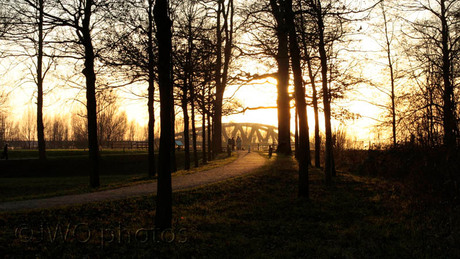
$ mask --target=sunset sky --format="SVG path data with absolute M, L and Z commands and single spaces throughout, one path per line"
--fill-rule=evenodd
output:
M 355 100 L 347 100 L 347 102 L 337 102 L 342 107 L 346 107 L 352 112 L 362 115 L 363 117 L 357 120 L 352 121 L 348 121 L 344 124 L 336 120 L 333 121 L 333 128 L 341 126 L 346 128 L 349 135 L 358 140 L 368 141 L 374 137 L 373 133 L 375 130 L 375 121 L 366 117 L 377 118 L 382 111 L 376 107 L 368 103 L 361 101 L 363 96 L 357 96 L 356 92 L 350 95 Z M 240 102 L 243 107 L 271 107 L 276 106 L 276 79 L 272 79 L 261 82 L 242 86 L 235 94 L 236 86 L 229 86 L 225 95 L 228 97 L 235 93 L 234 98 Z M 45 116 L 51 116 L 55 115 L 65 116 L 73 111 L 77 108 L 82 106 L 79 102 L 74 100 L 77 95 L 84 100 L 84 91 L 67 87 L 61 88 L 53 85 L 59 85 L 59 81 L 51 75 L 47 81 L 48 89 L 55 88 L 45 96 Z M 12 93 L 9 100 L 10 114 L 14 117 L 19 120 L 27 110 L 33 109 L 35 113 L 35 101 L 32 96 L 35 91 L 34 85 L 29 82 L 25 82 L 16 88 Z M 147 125 L 147 118 L 146 100 L 130 94 L 128 89 L 119 90 L 119 94 L 123 99 L 121 109 L 127 112 L 129 120 L 135 120 L 141 125 Z M 239 122 L 258 123 L 277 126 L 277 109 L 260 109 L 258 110 L 247 110 L 246 112 L 229 116 L 223 118 L 223 122 Z M 11 72 L 6 75 L 12 75 L 6 80 L 2 77 L 2 85 L 14 84 L 14 79 L 22 76 L 15 72 Z M 313 109 L 309 106 L 308 113 L 308 120 L 311 134 L 313 134 L 314 124 L 314 118 Z M 371 89 L 362 86 L 360 92 L 372 95 L 378 94 Z M 320 113 L 320 128 L 323 130 L 324 117 L 323 113 Z M 145 85 L 138 85 L 136 90 L 142 89 Z M 294 109 L 291 113 L 291 118 L 294 118 Z M 292 120 L 292 131 L 294 127 L 294 123 Z M 157 115 L 159 110 L 157 106 Z
M 333 101 L 333 109 L 338 107 L 347 109 L 351 112 L 361 115 L 360 119 L 341 122 L 333 119 L 333 128 L 344 127 L 352 139 L 368 142 L 376 139 L 376 126 L 386 111 L 368 102 L 373 102 L 385 105 L 389 103 L 388 97 L 369 85 L 360 84 L 353 87 L 352 91 L 346 92 L 346 99 Z M 381 40 L 372 25 L 375 21 L 361 21 L 353 24 L 352 30 L 357 30 L 353 35 L 354 41 L 352 47 L 354 51 L 342 52 L 341 58 L 357 63 L 359 75 L 378 84 L 383 87 L 389 82 L 385 58 L 377 41 Z M 65 78 L 74 71 L 75 64 L 67 62 L 53 67 L 45 80 L 46 90 L 44 112 L 45 116 L 51 116 L 55 114 L 66 116 L 82 105 L 74 99 L 84 100 L 84 90 L 72 88 L 73 83 L 63 81 L 61 78 Z M 11 116 L 18 121 L 26 111 L 31 109 L 35 110 L 35 98 L 31 98 L 36 90 L 26 66 L 12 66 L 12 60 L 1 59 L 0 69 L 5 72 L 0 72 L 0 86 L 9 89 L 14 89 L 11 93 L 9 101 L 9 111 Z M 233 97 L 245 107 L 276 106 L 276 80 L 272 79 L 261 82 L 250 83 L 240 88 Z M 147 119 L 146 99 L 139 98 L 129 93 L 130 89 L 138 93 L 145 92 L 147 87 L 145 84 L 130 87 L 126 89 L 120 89 L 119 94 L 123 98 L 121 108 L 127 112 L 129 120 L 135 120 L 141 125 L 146 125 Z M 246 122 L 277 125 L 277 109 L 262 109 L 225 117 L 222 122 Z M 258 61 L 253 61 L 239 67 L 240 70 L 255 73 L 274 72 L 273 68 L 266 69 L 262 66 L 255 65 Z M 310 131 L 313 135 L 314 124 L 313 109 L 309 107 L 308 111 Z M 230 96 L 235 92 L 236 86 L 229 86 L 226 91 L 225 96 Z M 324 128 L 324 115 L 320 112 L 320 129 Z M 310 91 L 310 86 L 307 84 L 307 95 Z M 81 75 L 73 79 L 82 80 Z M 317 83 L 317 88 L 320 89 L 320 83 Z M 384 134 L 381 137 L 385 140 Z

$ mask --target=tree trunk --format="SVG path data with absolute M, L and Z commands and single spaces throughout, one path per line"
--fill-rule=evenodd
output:
M 185 87 L 183 100 L 182 101 L 182 107 L 184 119 L 184 132 L 183 130 L 184 138 L 184 151 L 185 155 L 184 160 L 184 167 L 185 171 L 190 169 L 190 141 L 189 122 L 189 118 L 187 104 L 187 86 L 183 86 Z
M 208 123 L 208 161 L 212 161 L 213 159 L 212 144 L 213 126 L 211 123 L 211 117 L 212 117 L 209 113 L 207 117 Z
M 278 66 L 277 83 L 277 88 L 278 126 L 278 147 L 276 152 L 287 155 L 291 154 L 290 133 L 290 100 L 288 91 L 289 85 L 289 64 L 288 41 L 287 29 L 284 18 L 284 14 L 280 9 L 276 1 L 277 0 L 270 0 L 270 4 L 272 9 L 272 12 L 277 22 L 276 30 L 278 42 L 278 52 L 276 58 Z
M 381 2 L 382 14 L 384 21 L 385 45 L 386 43 L 387 48 L 386 50 L 388 65 L 390 72 L 390 76 L 391 92 L 390 96 L 391 100 L 391 111 L 392 119 L 393 147 L 396 147 L 397 143 L 396 128 L 396 119 L 395 98 L 395 87 L 394 70 L 391 55 L 391 44 L 388 33 L 388 28 L 385 9 L 384 8 L 384 4 L 385 3 Z
M 203 106 L 202 123 L 202 164 L 207 164 L 207 160 L 206 143 L 206 113 L 204 109 L 204 104 Z
M 43 32 L 44 8 L 44 0 L 38 0 L 39 4 L 38 31 L 38 44 L 37 67 L 37 128 L 37 133 L 39 156 L 39 160 L 43 161 L 46 160 L 46 145 L 44 133 L 43 112 L 43 80 L 44 78 L 42 69 L 43 65 L 43 43 L 44 39 Z
M 170 85 L 172 100 L 172 107 L 170 110 L 171 126 L 172 124 L 171 138 L 172 148 L 170 153 L 170 157 L 172 172 L 176 172 L 177 171 L 177 167 L 175 143 L 175 137 L 176 131 L 175 127 L 176 123 L 175 114 L 174 93 L 173 95 L 174 85 L 173 86 L 174 78 L 174 72 L 172 58 L 170 58 L 170 66 L 169 70 L 170 76 Z M 172 31 L 171 33 L 171 52 L 172 54 Z M 172 26 L 172 22 L 173 21 L 169 20 L 171 22 L 170 25 L 170 32 Z M 168 2 L 169 4 L 169 0 L 165 0 Z
M 148 32 L 148 69 L 149 73 L 148 82 L 148 112 L 149 116 L 148 125 L 148 175 L 151 179 L 156 175 L 155 160 L 155 148 L 154 143 L 155 139 L 154 130 L 155 121 L 154 106 L 154 83 L 155 73 L 154 75 L 155 57 L 153 51 L 153 25 L 154 27 L 153 20 L 153 8 L 154 2 L 153 0 L 149 0 L 148 13 L 148 21 L 149 25 Z
M 440 17 L 442 25 L 441 34 L 442 32 L 442 56 L 443 58 L 442 71 L 444 87 L 443 96 L 443 116 L 444 138 L 444 145 L 450 150 L 455 149 L 455 128 L 454 105 L 454 94 L 453 87 L 451 81 L 451 52 L 449 46 L 449 31 L 446 14 L 445 0 L 440 0 L 441 9 L 441 13 Z
M 222 110 L 222 100 L 223 96 L 222 81 L 222 76 L 221 72 L 222 66 L 222 44 L 221 21 L 221 15 L 224 3 L 223 1 L 218 1 L 217 19 L 216 30 L 216 45 L 217 49 L 215 73 L 215 77 L 216 97 L 214 104 L 213 121 L 214 130 L 212 136 L 212 149 L 215 154 L 222 152 L 221 128 Z
M 314 7 L 317 15 L 317 20 L 319 36 L 319 44 L 318 46 L 320 55 L 322 80 L 323 98 L 324 109 L 325 123 L 326 143 L 325 148 L 325 181 L 327 185 L 332 184 L 332 176 L 334 171 L 335 171 L 333 163 L 333 146 L 332 139 L 331 118 L 330 99 L 330 95 L 328 87 L 328 59 L 325 47 L 324 36 L 324 26 L 322 14 L 321 4 L 320 0 L 316 6 L 312 1 Z
M 160 146 L 159 161 L 160 159 L 159 167 L 157 195 L 157 205 L 155 217 L 155 224 L 158 229 L 163 230 L 171 227 L 172 221 L 172 196 L 171 175 L 173 163 L 171 154 L 174 154 L 174 123 L 173 114 L 174 106 L 171 67 L 172 38 L 171 29 L 171 21 L 168 13 L 169 5 L 168 0 L 156 0 L 154 11 L 154 17 L 157 28 L 157 36 L 159 52 L 158 68 L 161 112 L 160 113 L 161 125 Z
M 218 4 L 216 34 L 217 42 L 217 55 L 215 75 L 216 87 L 216 97 L 214 105 L 213 124 L 213 153 L 217 154 L 222 152 L 222 118 L 223 96 L 227 83 L 230 60 L 232 54 L 233 34 L 233 19 L 234 13 L 233 0 L 229 0 L 227 9 L 223 0 L 218 2 Z M 222 65 L 222 45 L 225 40 L 224 53 L 224 62 Z M 225 38 L 222 38 L 222 31 L 225 32 Z M 221 18 L 223 18 L 223 24 Z
M 390 67 L 391 89 L 391 100 L 392 122 L 393 142 L 393 147 L 396 147 L 397 143 L 396 126 L 396 117 L 395 98 L 395 91 L 394 76 L 393 67 L 391 63 L 390 53 L 388 53 L 388 58 L 390 63 L 389 67 Z
M 311 83 L 312 89 L 312 100 L 314 112 L 315 124 L 315 167 L 320 168 L 320 157 L 321 141 L 319 133 L 319 114 L 318 103 L 317 92 L 315 82 L 315 76 L 312 68 L 311 59 L 307 45 L 306 33 L 304 24 L 305 20 L 301 12 L 301 19 L 300 19 L 302 31 L 301 33 L 302 37 L 304 52 L 305 58 L 307 62 L 308 75 Z M 300 8 L 302 8 L 302 1 L 299 2 Z M 309 163 L 311 166 L 311 159 L 309 156 Z M 309 148 L 310 149 L 310 145 L 308 144 Z M 310 150 L 308 154 L 310 155 Z
M 305 89 L 303 86 L 303 81 L 300 60 L 300 52 L 297 40 L 296 29 L 295 31 L 294 15 L 292 9 L 292 0 L 285 0 L 286 20 L 289 30 L 289 46 L 291 57 L 291 63 L 294 76 L 295 98 L 299 119 L 299 150 L 298 154 L 299 168 L 299 188 L 298 193 L 299 197 L 309 198 L 308 162 L 308 131 L 307 114 L 305 96 Z
M 193 84 L 194 75 L 194 71 L 192 61 L 193 51 L 194 47 L 193 40 L 192 20 L 189 20 L 188 27 L 188 47 L 186 67 L 187 72 L 186 79 L 188 83 L 187 86 L 190 92 L 191 117 L 192 127 L 192 143 L 194 162 L 195 167 L 199 166 L 197 150 L 197 138 L 195 120 L 195 90 Z
M 295 144 L 295 158 L 298 159 L 299 141 L 299 132 L 298 127 L 299 129 L 298 120 L 298 112 L 297 107 L 296 105 L 295 112 Z
M 202 148 L 203 160 L 203 164 L 206 164 L 207 162 L 206 140 L 206 99 L 206 91 L 205 86 L 203 86 L 202 93 L 203 98 L 202 109 Z
M 429 97 L 429 120 L 430 128 L 429 126 L 430 138 L 430 147 L 432 147 L 435 145 L 434 134 L 434 127 L 435 125 L 433 111 L 434 102 L 433 97 L 433 92 L 434 91 L 430 90 Z
M 216 90 L 216 98 L 214 104 L 213 123 L 212 140 L 213 152 L 213 156 L 214 156 L 222 152 L 222 112 L 223 92 L 222 87 L 219 88 L 222 90 Z
M 197 167 L 199 166 L 198 156 L 197 149 L 197 138 L 195 122 L 195 110 L 194 93 L 193 95 L 194 90 L 192 86 L 191 90 L 192 94 L 191 92 L 192 99 L 191 97 L 191 114 L 192 132 L 192 140 L 193 152 L 194 162 L 194 166 Z
M 317 92 L 315 84 L 315 78 L 313 74 L 311 62 L 311 59 L 307 53 L 307 62 L 309 77 L 311 82 L 312 90 L 312 99 L 314 112 L 315 122 L 315 167 L 319 168 L 321 166 L 320 163 L 321 137 L 320 139 L 319 130 L 319 112 L 318 105 Z
M 88 137 L 89 159 L 90 159 L 92 168 L 90 178 L 90 183 L 91 187 L 95 188 L 100 186 L 99 173 L 99 153 L 97 117 L 96 87 L 96 77 L 94 69 L 94 61 L 95 57 L 92 42 L 90 21 L 92 12 L 93 2 L 92 0 L 86 0 L 84 11 L 84 17 L 81 28 L 82 42 L 85 52 L 85 67 L 83 71 L 86 79 L 87 116 L 88 124 Z

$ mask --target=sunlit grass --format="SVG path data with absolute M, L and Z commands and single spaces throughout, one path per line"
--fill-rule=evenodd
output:
M 193 159 L 191 162 L 191 168 L 188 170 L 179 170 L 173 174 L 176 175 L 183 175 L 197 173 L 195 172 L 210 170 L 219 167 L 223 166 L 236 160 L 238 157 L 237 153 L 233 152 L 231 156 L 229 158 L 227 154 L 219 154 L 214 160 L 210 161 L 207 162 L 207 164 L 196 167 L 192 166 L 194 165 Z

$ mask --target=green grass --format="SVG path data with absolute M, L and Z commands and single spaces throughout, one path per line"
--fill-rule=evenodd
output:
M 47 150 L 46 154 L 48 159 L 53 159 L 65 157 L 77 157 L 88 156 L 88 150 L 80 149 L 50 149 L 52 150 Z M 9 159 L 37 159 L 39 155 L 37 150 L 30 150 L 20 149 L 18 150 L 9 150 L 8 155 L 9 153 Z M 124 149 L 126 150 L 118 149 L 105 149 L 100 151 L 101 155 L 105 155 L 128 154 L 147 154 L 147 150 Z
M 196 189 L 176 193 L 173 197 L 173 229 L 177 239 L 171 243 L 162 241 L 154 242 L 152 236 L 145 243 L 141 242 L 146 232 L 142 230 L 136 239 L 136 231 L 143 228 L 154 228 L 155 200 L 152 196 L 63 208 L 22 213 L 0 214 L 0 254 L 19 257 L 66 257 L 73 258 L 88 257 L 95 258 L 106 257 L 217 258 L 375 258 L 458 258 L 460 254 L 459 246 L 459 208 L 431 207 L 419 207 L 409 203 L 392 183 L 344 174 L 337 177 L 335 185 L 328 188 L 324 186 L 321 173 L 315 170 L 311 171 L 311 197 L 309 201 L 297 198 L 297 179 L 296 164 L 291 157 L 273 157 L 265 167 L 250 175 Z M 53 243 L 46 227 L 52 230 L 59 224 L 65 228 L 69 223 L 71 231 L 76 225 L 86 227 L 72 236 L 72 230 L 66 240 L 59 236 Z M 87 243 L 80 243 L 77 238 L 86 239 L 86 230 L 91 230 L 92 236 Z M 26 227 L 36 230 L 30 239 Z M 40 234 L 40 225 L 44 226 L 44 239 Z M 21 228 L 23 235 L 15 235 Z M 114 234 L 114 240 L 110 242 L 110 234 Z M 122 234 L 120 239 L 118 233 L 119 228 Z
M 121 187 L 141 183 L 151 182 L 154 180 L 147 178 L 147 154 L 144 152 L 132 152 L 112 151 L 103 152 L 101 156 L 101 175 L 100 177 L 101 187 L 96 189 L 89 188 L 89 166 L 87 157 L 82 150 L 69 151 L 54 150 L 48 152 L 50 158 L 44 164 L 37 160 L 18 160 L 0 161 L 0 163 L 7 172 L 0 172 L 5 177 L 0 177 L 0 202 L 7 201 L 41 198 L 69 194 L 83 193 Z M 192 166 L 191 170 L 183 170 L 184 152 L 177 152 L 176 158 L 179 171 L 175 173 L 175 175 L 192 173 L 217 167 L 232 162 L 237 158 L 236 155 L 229 158 L 223 155 L 205 165 L 195 168 Z M 18 151 L 25 158 L 30 151 Z

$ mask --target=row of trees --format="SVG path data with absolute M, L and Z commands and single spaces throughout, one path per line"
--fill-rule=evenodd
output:
M 308 190 L 308 166 L 310 162 L 309 149 L 309 134 L 306 110 L 306 92 L 310 98 L 308 104 L 313 106 L 315 122 L 315 166 L 320 167 L 320 149 L 321 145 L 319 115 L 321 102 L 325 125 L 325 171 L 326 183 L 330 184 L 335 173 L 333 150 L 333 141 L 331 120 L 334 114 L 331 108 L 331 103 L 334 98 L 343 98 L 344 94 L 350 86 L 360 83 L 362 79 L 356 76 L 351 68 L 355 62 L 344 63 L 337 54 L 340 49 L 345 47 L 350 33 L 349 21 L 363 19 L 355 16 L 363 16 L 373 8 L 358 8 L 359 6 L 344 6 L 342 2 L 330 1 L 273 1 L 255 2 L 248 5 L 245 12 L 248 22 L 247 32 L 252 42 L 249 55 L 274 59 L 274 66 L 278 70 L 264 75 L 256 75 L 252 78 L 257 79 L 268 76 L 277 78 L 278 98 L 277 102 L 279 138 L 278 153 L 291 154 L 290 135 L 290 111 L 294 99 L 296 112 L 295 118 L 296 124 L 296 155 L 300 164 L 299 172 L 301 183 L 298 194 L 307 196 Z M 290 93 L 291 70 L 293 75 L 294 93 Z M 266 35 L 272 35 L 272 39 L 267 39 Z M 317 83 L 322 86 L 317 89 Z M 307 91 L 306 85 L 311 89 Z
M 447 0 L 437 1 L 420 0 L 399 2 L 393 1 L 387 1 L 381 2 L 374 16 L 379 18 L 377 22 L 371 23 L 373 36 L 384 55 L 382 64 L 385 70 L 383 79 L 386 83 L 371 83 L 385 98 L 383 102 L 373 103 L 384 110 L 384 119 L 380 121 L 382 126 L 391 128 L 391 146 L 396 146 L 401 142 L 416 138 L 421 145 L 433 147 L 443 145 L 452 150 L 455 146 L 459 128 L 458 115 L 458 86 L 456 61 L 458 57 L 458 22 L 459 2 Z
M 121 99 L 115 91 L 111 90 L 107 91 L 99 92 L 96 97 L 98 104 L 97 121 L 98 119 L 98 138 L 100 145 L 106 147 L 110 146 L 112 142 L 121 141 L 146 141 L 147 135 L 145 128 L 133 120 L 129 121 L 126 112 L 120 108 Z M 43 116 L 44 132 L 45 139 L 49 142 L 55 143 L 52 146 L 69 146 L 69 143 L 63 142 L 73 142 L 72 146 L 86 147 L 87 141 L 87 132 L 85 111 L 80 108 L 76 108 L 70 116 L 65 116 L 56 114 Z M 32 107 L 29 107 L 20 118 L 13 118 L 6 109 L 1 112 L 0 134 L 0 143 L 15 141 L 25 141 L 31 144 L 37 140 L 37 115 Z
M 101 104 L 97 99 L 98 93 L 106 92 L 110 88 L 145 82 L 147 86 L 137 94 L 146 98 L 149 115 L 148 133 L 149 149 L 149 176 L 155 176 L 156 168 L 153 149 L 155 117 L 154 102 L 159 100 L 161 125 L 158 206 L 157 217 L 164 227 L 170 220 L 170 207 L 171 195 L 170 174 L 174 167 L 174 146 L 175 104 L 182 108 L 186 152 L 185 167 L 189 168 L 191 163 L 189 146 L 191 134 L 194 164 L 198 165 L 196 142 L 196 115 L 201 117 L 203 132 L 203 154 L 205 160 L 222 151 L 221 117 L 228 113 L 230 105 L 224 94 L 229 85 L 243 84 L 268 77 L 277 78 L 279 145 L 277 151 L 284 154 L 291 154 L 290 131 L 290 109 L 295 106 L 296 157 L 299 161 L 299 196 L 308 197 L 309 134 L 306 106 L 313 106 L 315 122 L 315 166 L 320 166 L 320 113 L 324 113 L 325 145 L 325 182 L 330 185 L 335 172 L 333 146 L 332 118 L 355 118 L 356 114 L 332 105 L 335 100 L 343 99 L 350 88 L 365 84 L 377 85 L 359 73 L 359 60 L 352 58 L 354 38 L 362 29 L 353 26 L 358 22 L 365 24 L 371 17 L 382 22 L 378 25 L 383 36 L 377 39 L 382 47 L 389 73 L 389 86 L 381 85 L 375 86 L 388 95 L 388 101 L 378 105 L 389 110 L 390 119 L 384 123 L 391 125 L 392 142 L 395 146 L 404 132 L 418 135 L 432 145 L 442 144 L 453 150 L 458 132 L 458 89 L 457 84 L 458 32 L 458 0 L 416 0 L 404 2 L 396 13 L 391 1 L 377 1 L 364 6 L 357 2 L 347 4 L 341 1 L 311 0 L 283 0 L 249 1 L 237 4 L 232 0 L 190 0 L 186 1 L 146 0 L 112 1 L 92 0 L 78 1 L 56 0 L 30 0 L 12 1 L 2 0 L 2 38 L 11 44 L 7 56 L 30 57 L 34 67 L 32 73 L 37 89 L 37 132 L 41 160 L 45 158 L 45 125 L 43 119 L 43 86 L 51 65 L 64 60 L 77 60 L 75 67 L 77 72 L 81 71 L 82 85 L 86 93 L 86 129 L 90 158 L 92 162 L 91 185 L 96 188 L 99 184 L 98 168 L 100 138 Z M 238 66 L 248 60 L 258 60 L 268 73 L 260 75 L 247 68 Z M 398 72 L 396 53 L 406 53 L 405 73 Z M 421 13 L 423 18 L 408 18 L 400 13 Z M 395 37 L 395 19 L 405 25 Z M 397 88 L 403 77 L 407 86 L 407 91 Z M 396 37 L 405 37 L 405 44 L 396 44 Z M 111 114 L 105 119 L 116 120 Z M 407 130 L 403 131 L 401 125 L 407 125 Z
M 43 120 L 46 127 L 44 130 L 45 139 L 52 144 L 52 148 L 81 147 L 86 147 L 87 143 L 87 137 L 86 118 L 78 112 L 69 117 L 60 115 L 44 116 Z M 98 114 L 98 136 L 101 147 L 111 147 L 114 142 L 125 141 L 146 141 L 147 137 L 147 132 L 146 128 L 141 126 L 135 121 L 129 121 L 125 112 L 115 112 L 113 107 Z M 5 112 L 0 118 L 0 142 L 3 143 L 18 142 L 16 141 L 28 143 L 24 147 L 28 148 L 35 147 L 34 143 L 37 139 L 36 115 L 32 109 L 28 109 L 18 121 L 13 120 L 7 117 Z
M 410 136 L 417 136 L 420 143 L 431 146 L 445 146 L 448 150 L 454 151 L 459 134 L 457 70 L 458 48 L 458 14 L 460 10 L 459 1 L 406 1 L 402 3 L 394 1 L 376 1 L 365 6 L 355 3 L 345 4 L 339 1 L 300 0 L 292 2 L 288 1 L 269 1 L 252 3 L 247 6 L 245 13 L 249 22 L 248 31 L 252 42 L 248 51 L 251 56 L 273 58 L 275 62 L 270 64 L 279 69 L 266 75 L 255 75 L 253 79 L 268 76 L 276 77 L 278 84 L 279 152 L 290 154 L 289 136 L 290 104 L 295 98 L 296 116 L 296 150 L 298 159 L 302 162 L 302 140 L 308 139 L 308 130 L 302 135 L 303 120 L 307 117 L 303 110 L 303 102 L 305 95 L 301 93 L 300 86 L 310 86 L 312 90 L 307 92 L 315 116 L 315 165 L 320 166 L 319 108 L 325 115 L 325 171 L 326 183 L 331 183 L 331 176 L 335 175 L 333 148 L 334 137 L 331 128 L 331 118 L 342 119 L 353 119 L 360 116 L 338 106 L 333 109 L 331 105 L 335 100 L 343 99 L 349 90 L 360 85 L 370 85 L 377 88 L 385 98 L 373 103 L 384 109 L 384 115 L 387 119 L 377 119 L 390 129 L 393 146 L 405 140 Z M 350 56 L 360 52 L 355 46 L 360 34 L 365 34 L 370 32 L 381 48 L 368 51 L 384 54 L 382 59 L 367 60 L 368 64 L 377 67 L 383 63 L 385 76 L 380 84 L 376 83 L 375 75 L 364 75 L 360 73 L 359 59 Z M 293 79 L 294 94 L 290 94 L 289 79 Z M 269 41 L 265 35 L 274 35 Z M 320 90 L 315 86 L 321 84 Z M 300 59 L 300 67 L 296 64 Z
M 455 146 L 456 140 L 459 136 L 459 108 L 457 104 L 459 100 L 459 94 L 458 79 L 459 69 L 458 65 L 460 32 L 458 28 L 459 22 L 460 5 L 459 1 L 441 0 L 434 3 L 428 2 L 422 2 L 418 5 L 410 5 L 406 7 L 415 12 L 423 12 L 426 16 L 413 22 L 407 23 L 411 26 L 407 30 L 409 40 L 405 48 L 413 65 L 409 71 L 409 76 L 417 87 L 416 91 L 411 92 L 406 100 L 412 104 L 407 106 L 401 120 L 410 130 L 410 134 L 415 135 L 423 145 L 432 146 L 443 144 L 451 151 Z
M 179 100 L 184 110 L 184 120 L 188 117 L 188 105 L 201 110 L 203 124 L 208 121 L 208 129 L 213 129 L 210 122 L 220 125 L 224 103 L 223 94 L 227 80 L 233 29 L 231 21 L 233 15 L 232 0 L 226 5 L 220 1 L 216 3 L 200 3 L 200 9 L 205 11 L 201 25 L 192 17 L 196 3 L 192 1 L 186 3 L 190 21 L 186 25 L 185 35 L 174 32 L 174 47 L 182 47 L 180 42 L 185 40 L 185 53 L 180 49 L 175 49 L 175 62 L 171 60 L 173 35 L 171 18 L 176 18 L 174 10 L 183 7 L 181 2 L 171 4 L 167 1 L 105 1 L 26 0 L 22 1 L 2 1 L 3 10 L 8 10 L 2 18 L 2 25 L 10 27 L 2 38 L 12 45 L 7 55 L 11 57 L 29 57 L 35 68 L 31 71 L 37 88 L 37 121 L 36 125 L 40 159 L 46 159 L 45 129 L 52 125 L 44 125 L 43 104 L 45 79 L 54 62 L 62 60 L 77 60 L 76 71 L 80 70 L 83 78 L 82 82 L 86 95 L 85 130 L 87 134 L 90 161 L 92 165 L 90 181 L 92 187 L 99 187 L 99 146 L 103 132 L 113 136 L 121 134 L 101 130 L 101 124 L 110 124 L 109 120 L 118 120 L 121 125 L 125 118 L 117 119 L 113 114 L 103 115 L 111 110 L 105 109 L 97 99 L 98 94 L 112 87 L 140 81 L 147 81 L 148 85 L 147 93 L 149 117 L 148 137 L 149 141 L 149 176 L 155 176 L 155 170 L 153 146 L 155 118 L 154 114 L 155 84 L 159 85 L 161 130 L 158 186 L 157 226 L 164 228 L 171 224 L 171 172 L 174 167 L 174 99 Z M 193 50 L 198 47 L 203 48 L 208 58 L 196 57 Z M 213 149 L 214 153 L 220 152 L 221 146 L 220 138 L 212 137 L 217 140 Z M 211 34 L 209 28 L 214 29 L 217 44 L 206 36 Z M 221 49 L 225 40 L 224 62 Z M 182 52 L 187 54 L 185 60 L 179 56 Z M 195 64 L 193 60 L 200 60 L 200 65 Z M 199 72 L 190 69 L 201 67 Z M 212 25 L 217 18 L 217 27 Z M 208 142 L 211 135 L 208 130 Z M 214 132 L 219 130 L 214 125 Z M 109 73 L 113 77 L 105 77 Z M 179 87 L 173 87 L 173 83 Z

